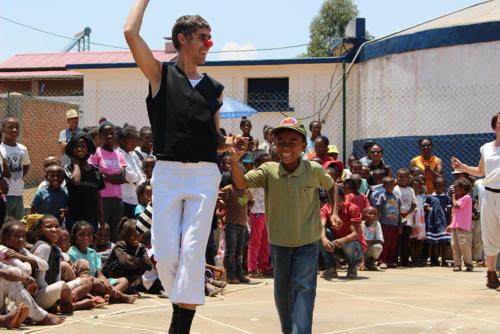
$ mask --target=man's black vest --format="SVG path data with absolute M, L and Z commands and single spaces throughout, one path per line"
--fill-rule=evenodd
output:
M 170 66 L 162 63 L 162 75 L 160 88 L 154 99 L 149 85 L 149 94 L 146 100 L 149 119 L 151 124 L 153 136 L 153 153 L 160 160 L 187 162 L 216 162 L 217 152 L 217 140 L 218 136 L 213 116 L 222 105 L 221 95 L 224 88 L 221 84 L 205 74 L 200 82 L 193 88 L 183 71 L 176 66 Z

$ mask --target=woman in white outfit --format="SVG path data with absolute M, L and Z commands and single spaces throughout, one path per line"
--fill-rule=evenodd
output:
M 481 223 L 482 237 L 487 266 L 487 287 L 500 291 L 500 284 L 495 269 L 498 254 L 500 251 L 500 117 L 500 113 L 496 113 L 491 120 L 491 127 L 496 133 L 496 140 L 485 144 L 480 148 L 481 158 L 477 167 L 468 166 L 456 158 L 452 158 L 452 166 L 455 170 L 459 170 L 478 177 L 484 176 L 484 182 L 485 190 L 481 205 Z

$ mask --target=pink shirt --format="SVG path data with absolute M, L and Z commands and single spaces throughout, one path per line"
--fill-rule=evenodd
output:
M 469 231 L 471 230 L 472 214 L 472 199 L 468 194 L 455 201 L 458 203 L 458 207 L 453 207 L 452 220 L 450 227 L 453 228 L 458 228 Z
M 95 154 L 91 155 L 88 160 L 88 163 L 92 164 L 98 167 L 102 174 L 111 175 L 119 175 L 122 173 L 123 167 L 127 167 L 127 163 L 123 154 L 114 149 L 112 153 L 100 147 L 98 147 Z M 117 184 L 113 184 L 109 182 L 105 182 L 105 189 L 101 190 L 101 197 L 111 197 L 122 198 L 121 185 Z

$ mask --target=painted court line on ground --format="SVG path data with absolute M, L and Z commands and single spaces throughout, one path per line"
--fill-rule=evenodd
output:
M 326 334 L 335 334 L 349 332 L 364 329 L 376 327 L 391 326 L 396 325 L 407 324 L 423 322 L 430 322 L 447 320 L 447 318 L 443 319 L 438 319 L 416 320 L 403 321 L 395 322 L 390 322 L 378 323 L 364 326 L 356 327 L 345 329 L 337 330 L 329 332 L 323 333 Z M 422 326 L 415 326 L 418 327 L 429 327 L 424 325 Z
M 197 313 L 195 316 L 201 318 L 201 319 L 209 321 L 225 327 L 226 327 L 239 331 L 243 333 L 250 334 L 255 334 L 252 332 L 248 331 L 241 328 L 236 327 L 229 324 L 224 323 L 216 320 L 205 317 Z

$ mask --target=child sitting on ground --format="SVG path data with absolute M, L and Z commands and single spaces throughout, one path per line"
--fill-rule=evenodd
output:
M 69 198 L 67 193 L 60 187 L 64 179 L 64 170 L 61 166 L 55 165 L 51 165 L 45 169 L 45 177 L 48 183 L 48 188 L 42 187 L 36 193 L 31 203 L 31 213 L 49 214 L 57 218 L 60 224 L 62 224 L 64 211 L 67 207 Z
M 242 260 L 243 250 L 245 243 L 245 235 L 247 227 L 247 215 L 249 210 L 253 205 L 254 201 L 251 192 L 247 189 L 239 189 L 232 183 L 221 189 L 220 193 L 220 197 L 224 202 L 226 207 L 225 238 L 225 257 L 224 262 L 228 277 L 228 283 L 233 284 L 237 284 L 241 282 L 246 283 L 250 281 L 248 277 L 242 273 Z M 234 166 L 232 172 L 234 172 Z
M 49 215 L 45 215 L 37 221 L 36 229 L 40 229 L 40 234 L 37 241 L 32 247 L 31 252 L 48 263 L 48 270 L 37 269 L 35 274 L 38 287 L 38 292 L 35 298 L 36 302 L 43 308 L 47 310 L 52 309 L 62 313 L 71 313 L 75 310 L 80 309 L 90 309 L 95 307 L 94 298 L 86 299 L 92 288 L 93 279 L 89 278 L 76 278 L 75 280 L 65 283 L 61 278 L 61 262 L 63 259 L 60 248 L 56 244 L 60 236 L 60 226 L 58 220 L 53 216 Z
M 401 223 L 401 217 L 400 213 L 401 203 L 400 199 L 393 193 L 395 185 L 394 178 L 389 176 L 383 177 L 383 186 L 385 191 L 378 196 L 377 203 L 377 210 L 383 233 L 384 241 L 384 246 L 379 261 L 381 269 L 392 268 L 396 268 L 395 258 L 397 247 L 398 236 L 401 232 L 402 228 Z
M 419 177 L 412 177 L 408 184 L 414 191 L 416 198 L 416 208 L 413 212 L 410 218 L 410 224 L 412 229 L 410 237 L 410 253 L 412 261 L 412 266 L 422 266 L 426 264 L 421 260 L 420 256 L 422 249 L 423 242 L 425 238 L 426 233 L 425 232 L 426 227 L 425 224 L 425 213 L 424 209 L 425 197 L 423 190 L 424 183 L 422 181 Z
M 400 208 L 402 224 L 402 232 L 398 237 L 398 253 L 400 257 L 400 264 L 405 267 L 409 267 L 410 247 L 410 236 L 412 231 L 412 227 L 410 219 L 412 214 L 416 207 L 416 198 L 413 189 L 408 186 L 410 175 L 409 170 L 405 168 L 400 168 L 397 172 L 397 184 L 394 190 L 394 194 L 401 200 L 401 208 Z
M 369 206 L 364 209 L 364 220 L 362 223 L 362 230 L 366 240 L 367 246 L 368 247 L 364 255 L 364 269 L 373 271 L 378 270 L 375 264 L 383 249 L 384 239 L 381 226 L 377 219 L 377 209 L 371 206 Z
M 154 260 L 154 256 L 152 247 L 151 242 L 151 232 L 148 228 L 142 235 L 141 242 L 145 246 L 147 250 L 147 254 L 153 266 L 151 270 L 146 270 L 142 276 L 142 284 L 146 292 L 153 294 L 164 294 L 164 289 L 162 285 L 156 268 L 156 264 Z
M 116 278 L 125 277 L 127 280 L 127 286 L 134 286 L 138 284 L 137 282 L 146 271 L 151 270 L 153 266 L 148 256 L 146 247 L 140 243 L 141 235 L 136 228 L 136 220 L 123 218 L 120 224 L 120 239 L 116 244 L 103 266 L 103 272 L 106 277 L 111 278 Z
M 465 178 L 460 178 L 454 182 L 455 194 L 452 198 L 453 208 L 451 224 L 447 227 L 447 232 L 451 232 L 451 245 L 453 253 L 454 265 L 453 271 L 461 271 L 462 263 L 462 258 L 468 272 L 473 270 L 471 229 L 472 219 L 472 197 L 467 193 L 471 190 L 472 186 L 471 182 Z
M 100 295 L 108 296 L 115 300 L 119 300 L 126 303 L 134 303 L 138 296 L 124 294 L 123 292 L 129 285 L 127 279 L 123 277 L 107 279 L 102 270 L 102 264 L 101 259 L 97 252 L 90 247 L 93 240 L 93 227 L 90 223 L 83 221 L 78 221 L 73 227 L 71 235 L 72 245 L 68 252 L 68 254 L 74 264 L 81 259 L 87 260 L 89 267 L 89 272 L 79 272 L 79 277 L 94 277 L 92 291 Z
M 96 238 L 95 243 L 95 249 L 101 257 L 101 262 L 104 263 L 107 259 L 111 253 L 113 248 L 114 248 L 115 244 L 110 241 L 110 235 L 111 229 L 108 223 L 103 223 L 105 224 L 100 224 L 95 237 Z

